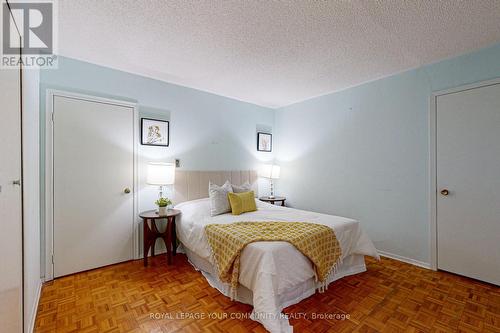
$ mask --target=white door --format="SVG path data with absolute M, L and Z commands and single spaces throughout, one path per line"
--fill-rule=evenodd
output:
M 437 97 L 437 232 L 438 254 L 438 268 L 444 270 L 495 284 L 500 285 L 500 84 L 496 84 Z
M 22 219 L 21 174 L 21 140 L 20 69 L 0 69 L 0 198 L 0 332 L 22 332 L 22 297 L 23 293 L 22 276 Z
M 53 193 L 54 225 L 53 229 L 54 245 L 54 277 L 61 276 L 133 259 L 133 229 L 134 213 L 133 209 L 134 161 L 134 108 L 125 106 L 71 97 L 54 95 L 53 102 Z

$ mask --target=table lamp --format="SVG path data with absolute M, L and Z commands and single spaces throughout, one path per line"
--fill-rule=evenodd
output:
M 279 179 L 280 175 L 280 166 L 272 164 L 266 164 L 268 165 L 263 165 L 260 171 L 260 175 L 261 177 L 270 179 L 270 193 L 269 198 L 275 198 L 274 193 L 274 188 L 273 179 Z
M 169 185 L 173 185 L 175 182 L 175 167 L 174 163 L 149 162 L 148 165 L 147 180 L 147 184 L 151 185 L 155 185 L 159 186 L 159 198 L 163 198 L 163 186 Z

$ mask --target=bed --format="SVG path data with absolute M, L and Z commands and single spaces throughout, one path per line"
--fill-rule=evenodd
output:
M 360 273 L 366 270 L 364 255 L 380 258 L 373 244 L 356 220 L 268 204 L 257 200 L 257 211 L 236 216 L 226 214 L 210 217 L 210 200 L 204 197 L 203 187 L 208 187 L 208 179 L 221 184 L 227 179 L 237 186 L 249 180 L 255 187 L 258 179 L 253 171 L 246 171 L 225 173 L 217 172 L 191 172 L 181 172 L 176 181 L 176 194 L 185 199 L 175 207 L 183 212 L 176 222 L 177 237 L 181 244 L 181 251 L 185 252 L 192 265 L 202 273 L 211 286 L 219 290 L 222 294 L 229 296 L 230 288 L 219 280 L 215 266 L 211 256 L 211 250 L 204 232 L 204 227 L 208 224 L 223 224 L 246 221 L 301 221 L 322 224 L 333 228 L 342 250 L 342 261 L 328 277 L 329 283 L 345 276 Z M 313 267 L 310 261 L 292 245 L 286 242 L 275 241 L 273 242 L 257 242 L 247 245 L 241 254 L 239 284 L 236 295 L 236 300 L 254 306 L 251 318 L 259 322 L 271 333 L 290 332 L 294 331 L 281 311 L 286 307 L 295 304 L 315 293 L 318 286 L 315 280 Z

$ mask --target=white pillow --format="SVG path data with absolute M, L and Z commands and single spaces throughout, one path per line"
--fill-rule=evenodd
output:
M 240 193 L 252 191 L 251 183 L 247 182 L 243 184 L 238 186 L 238 185 L 231 184 L 233 192 L 236 193 Z
M 226 181 L 223 186 L 219 186 L 210 182 L 209 183 L 209 194 L 211 209 L 211 216 L 214 216 L 230 212 L 231 208 L 228 198 L 228 193 L 234 191 L 229 181 Z

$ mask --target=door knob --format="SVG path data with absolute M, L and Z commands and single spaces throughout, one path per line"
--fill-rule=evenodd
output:
M 129 194 L 131 192 L 130 188 L 126 187 L 128 188 L 125 188 L 123 192 L 126 194 Z
M 448 189 L 444 189 L 439 192 L 444 196 L 448 196 L 449 195 L 449 191 Z

